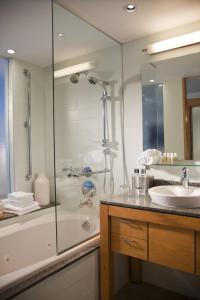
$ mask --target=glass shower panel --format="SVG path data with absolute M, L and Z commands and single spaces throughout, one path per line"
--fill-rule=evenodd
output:
M 121 48 L 119 44 L 74 15 L 58 5 L 54 3 L 54 103 L 55 137 L 56 186 L 57 216 L 57 229 L 58 253 L 74 246 L 99 233 L 99 200 L 107 194 L 111 194 L 118 183 L 114 180 L 113 167 L 117 167 L 118 150 L 121 137 L 116 130 L 116 124 L 120 124 L 120 111 L 122 88 L 121 90 L 122 77 Z

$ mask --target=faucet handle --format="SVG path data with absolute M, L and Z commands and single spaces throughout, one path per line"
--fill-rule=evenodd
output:
M 187 176 L 189 173 L 189 169 L 187 167 L 183 167 L 182 170 L 182 176 Z

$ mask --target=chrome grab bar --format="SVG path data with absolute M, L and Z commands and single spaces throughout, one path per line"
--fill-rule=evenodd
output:
M 24 127 L 27 129 L 28 147 L 28 171 L 26 175 L 25 174 L 25 178 L 28 182 L 31 178 L 32 174 L 32 159 L 31 142 L 31 75 L 29 70 L 25 69 L 24 70 L 24 74 L 26 78 L 27 84 L 27 109 L 28 115 L 27 119 L 24 123 Z

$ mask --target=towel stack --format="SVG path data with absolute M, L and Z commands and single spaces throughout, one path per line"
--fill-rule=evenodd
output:
M 144 151 L 138 159 L 137 162 L 140 165 L 150 165 L 159 163 L 160 158 L 161 156 L 161 152 L 159 150 L 155 149 L 149 149 L 145 151 Z
M 36 210 L 40 208 L 38 202 L 34 201 L 33 194 L 34 193 L 17 192 L 13 192 L 15 193 L 8 194 L 8 199 L 4 199 L 3 201 L 4 205 L 4 211 L 7 212 L 13 213 L 18 215 L 22 215 Z

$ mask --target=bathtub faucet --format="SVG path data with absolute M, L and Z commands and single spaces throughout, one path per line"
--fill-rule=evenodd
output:
M 91 199 L 92 198 L 89 198 L 84 201 L 81 201 L 79 205 L 80 208 L 84 207 L 82 206 L 92 207 L 93 203 Z

